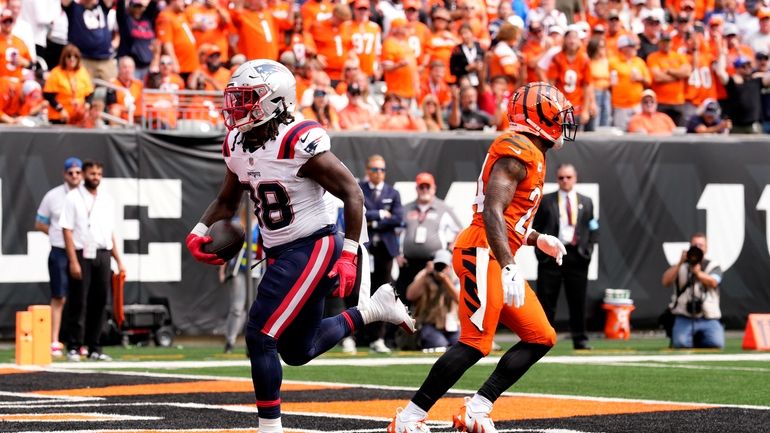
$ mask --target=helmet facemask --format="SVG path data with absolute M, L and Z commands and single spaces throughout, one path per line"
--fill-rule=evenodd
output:
M 277 113 L 266 113 L 262 106 L 262 102 L 266 97 L 272 93 L 267 84 L 258 84 L 260 85 L 249 86 L 229 87 L 224 90 L 224 106 L 223 111 L 224 123 L 228 130 L 237 129 L 242 132 L 246 132 L 250 130 L 254 127 L 262 124 L 274 117 Z

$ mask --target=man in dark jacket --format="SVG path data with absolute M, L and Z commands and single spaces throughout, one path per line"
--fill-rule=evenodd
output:
M 598 233 L 598 223 L 594 218 L 592 200 L 588 197 L 577 193 L 574 189 L 577 179 L 576 169 L 570 164 L 561 164 L 556 171 L 560 191 L 544 195 L 537 213 L 533 221 L 532 228 L 538 232 L 555 236 L 565 245 L 567 252 L 563 259 L 563 263 L 560 267 L 552 257 L 536 250 L 538 263 L 537 295 L 552 326 L 556 311 L 558 297 L 563 281 L 569 310 L 569 320 L 573 346 L 576 350 L 590 349 L 585 331 L 585 306 L 589 264 Z

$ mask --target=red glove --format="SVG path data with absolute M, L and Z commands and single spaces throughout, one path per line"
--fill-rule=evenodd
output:
M 226 262 L 215 254 L 206 253 L 201 250 L 202 245 L 212 242 L 213 239 L 209 236 L 200 236 L 194 233 L 189 233 L 186 239 L 186 244 L 193 257 L 198 261 L 201 262 L 214 265 L 221 265 Z
M 339 286 L 333 293 L 333 295 L 343 298 L 351 294 L 354 286 L 357 272 L 357 264 L 358 258 L 357 254 L 352 252 L 343 250 L 339 258 L 328 275 L 329 278 L 333 278 L 339 276 Z

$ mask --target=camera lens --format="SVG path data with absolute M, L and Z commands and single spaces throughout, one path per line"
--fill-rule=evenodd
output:
M 438 272 L 440 272 L 444 270 L 447 266 L 445 263 L 434 263 L 434 270 Z

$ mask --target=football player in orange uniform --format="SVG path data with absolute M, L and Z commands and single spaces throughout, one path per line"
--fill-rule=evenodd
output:
M 509 102 L 508 115 L 511 127 L 493 142 L 485 159 L 478 182 L 472 223 L 456 239 L 453 255 L 453 266 L 461 282 L 460 307 L 461 332 L 459 341 L 437 360 L 423 384 L 406 407 L 398 412 L 388 427 L 388 433 L 430 432 L 425 422 L 427 413 L 440 397 L 459 380 L 465 371 L 490 352 L 497 326 L 501 323 L 518 334 L 521 340 L 503 355 L 495 370 L 475 395 L 465 399 L 465 403 L 453 420 L 456 429 L 473 433 L 497 433 L 489 414 L 496 399 L 515 382 L 556 343 L 556 333 L 549 323 L 541 305 L 514 260 L 515 253 L 523 244 L 536 246 L 560 263 L 567 249 L 556 237 L 538 233 L 531 229 L 531 222 L 541 200 L 546 170 L 545 153 L 550 148 L 560 149 L 564 141 L 574 141 L 577 129 L 572 105 L 555 86 L 540 81 L 519 88 Z

